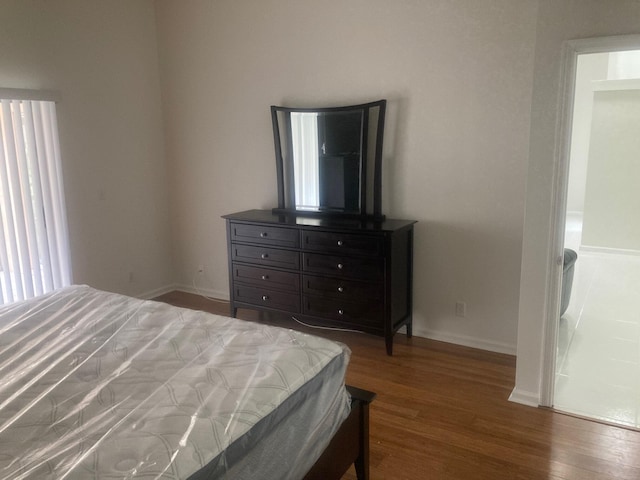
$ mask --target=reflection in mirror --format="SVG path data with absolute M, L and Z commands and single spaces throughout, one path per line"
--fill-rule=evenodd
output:
M 308 210 L 316 210 L 319 206 L 319 173 L 318 156 L 319 148 L 317 118 L 318 112 L 291 112 L 292 150 L 296 206 L 297 209 Z
M 380 166 L 385 100 L 374 103 L 345 107 L 311 109 L 301 108 L 272 107 L 272 112 L 278 181 L 279 211 L 328 214 L 367 215 L 373 205 L 373 216 L 380 216 Z
M 358 212 L 360 207 L 360 180 L 362 169 L 361 149 L 363 116 L 361 110 L 353 112 L 291 112 L 291 131 L 295 205 L 296 210 L 320 211 L 325 210 L 334 210 L 350 212 Z

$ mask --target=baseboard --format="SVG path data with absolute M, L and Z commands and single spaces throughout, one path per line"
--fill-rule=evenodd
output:
M 580 245 L 580 252 L 590 253 L 594 253 L 608 255 L 619 255 L 636 256 L 640 256 L 640 250 L 630 249 L 615 248 L 584 245 Z
M 194 285 L 182 284 L 175 284 L 173 290 L 178 290 L 184 292 L 202 296 L 218 300 L 230 301 L 229 292 L 230 291 L 226 290 L 222 291 L 204 288 L 196 287 Z
M 479 349 L 489 351 L 511 355 L 516 355 L 516 345 L 499 342 L 495 342 L 468 336 L 437 332 L 432 330 L 417 328 L 414 323 L 413 333 L 414 335 L 435 340 Z
M 179 291 L 207 297 L 219 300 L 229 301 L 229 291 L 218 291 L 210 289 L 205 289 L 194 287 L 193 285 L 181 284 L 170 284 L 156 289 L 133 295 L 134 297 L 147 300 L 155 298 L 173 291 Z
M 539 396 L 537 393 L 526 391 L 521 390 L 515 387 L 509 398 L 509 401 L 538 408 L 540 404 L 539 400 Z
M 152 299 L 178 289 L 178 287 L 176 284 L 172 284 L 145 292 L 136 294 L 135 297 L 146 300 Z
M 493 352 L 511 355 L 516 355 L 516 347 L 515 345 L 498 342 L 494 342 L 474 337 L 443 333 L 425 329 L 417 328 L 414 324 L 413 335 L 430 339 Z M 175 290 L 202 296 L 218 300 L 229 301 L 229 294 L 228 290 L 221 291 L 217 290 L 202 288 L 187 284 L 174 284 L 151 291 L 144 294 L 136 295 L 140 298 L 150 299 Z

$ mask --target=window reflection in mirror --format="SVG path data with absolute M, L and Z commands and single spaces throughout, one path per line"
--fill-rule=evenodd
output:
M 361 191 L 363 110 L 339 112 L 291 112 L 291 149 L 292 153 L 295 196 L 295 206 L 297 210 L 315 211 L 322 210 L 336 210 L 348 212 L 358 212 L 360 208 Z
M 303 210 L 317 210 L 320 205 L 319 200 L 319 153 L 318 130 L 318 112 L 291 112 L 291 125 L 292 147 L 296 208 Z

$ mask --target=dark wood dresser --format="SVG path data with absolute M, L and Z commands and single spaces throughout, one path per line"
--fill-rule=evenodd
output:
M 401 326 L 406 325 L 408 337 L 412 335 L 412 281 L 413 221 L 388 219 L 380 221 L 343 218 L 305 217 L 297 215 L 275 214 L 270 210 L 251 210 L 224 216 L 227 226 L 231 316 L 235 317 L 238 308 L 276 311 L 290 315 L 315 325 L 353 329 L 385 337 L 387 354 L 392 355 L 393 336 Z

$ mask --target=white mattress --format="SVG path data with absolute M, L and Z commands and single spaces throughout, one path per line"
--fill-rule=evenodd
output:
M 349 399 L 343 384 L 350 351 L 345 346 L 302 333 L 98 291 L 86 286 L 75 286 L 35 299 L 0 307 L 0 478 L 75 479 L 157 478 L 162 479 L 208 478 L 251 479 L 300 479 L 313 464 L 349 412 Z

